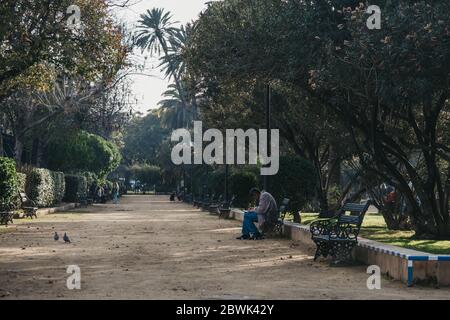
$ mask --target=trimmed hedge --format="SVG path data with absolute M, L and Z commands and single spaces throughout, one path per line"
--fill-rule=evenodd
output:
M 51 175 L 52 176 L 54 183 L 54 202 L 52 203 L 56 204 L 61 203 L 64 197 L 65 193 L 65 177 L 64 173 L 60 172 L 53 172 L 52 170 Z
M 15 205 L 15 200 L 17 199 L 18 187 L 18 179 L 14 160 L 7 158 L 0 157 L 0 211 L 6 211 L 14 209 Z
M 90 197 L 95 197 L 97 187 L 99 182 L 98 183 L 98 178 L 96 174 L 91 172 L 84 172 L 79 174 L 77 174 L 86 177 L 87 183 L 87 192 Z
M 54 172 L 47 169 L 35 168 L 27 172 L 25 189 L 28 197 L 35 202 L 38 207 L 51 207 L 61 202 L 65 193 L 65 184 L 64 173 L 60 172 Z
M 38 207 L 49 207 L 53 205 L 55 201 L 55 183 L 53 179 L 51 171 L 46 169 L 39 168 L 31 169 L 27 176 L 26 189 L 27 194 L 29 198 L 35 202 Z
M 118 167 L 121 161 L 121 155 L 117 146 L 113 143 L 104 139 L 100 136 L 83 131 L 78 131 L 62 135 L 53 138 L 48 148 L 47 161 L 50 169 L 54 170 L 58 170 L 66 172 L 93 172 L 101 178 L 104 178 Z
M 78 202 L 82 199 L 86 198 L 88 190 L 88 185 L 86 177 L 81 175 L 66 175 L 65 178 L 66 190 L 64 200 L 67 202 Z

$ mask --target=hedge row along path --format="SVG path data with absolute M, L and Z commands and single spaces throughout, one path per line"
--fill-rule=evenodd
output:
M 337 299 L 341 298 L 358 299 L 411 299 L 450 298 L 450 289 L 438 289 L 422 287 L 408 288 L 398 282 L 382 279 L 382 289 L 373 291 L 366 289 L 367 276 L 365 266 L 330 268 L 326 262 L 313 263 L 312 258 L 313 248 L 304 248 L 289 240 L 240 241 L 234 239 L 240 233 L 239 222 L 221 220 L 181 203 L 170 203 L 166 196 L 126 196 L 118 207 L 112 204 L 100 205 L 67 213 L 51 215 L 10 228 L 11 232 L 0 231 L 0 299 L 39 298 L 83 299 L 87 298 L 184 299 L 291 299 Z M 66 269 L 68 265 L 77 265 L 81 268 L 82 290 L 69 291 L 66 287 Z M 67 232 L 72 241 L 71 245 L 53 241 L 53 231 Z

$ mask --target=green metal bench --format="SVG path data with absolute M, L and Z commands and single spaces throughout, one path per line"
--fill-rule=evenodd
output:
M 236 195 L 233 195 L 229 201 L 228 202 L 224 202 L 219 206 L 218 211 L 219 209 L 219 214 L 218 218 L 221 219 L 221 218 L 225 219 L 229 218 L 229 214 L 231 211 L 231 209 L 236 199 Z
M 30 217 L 32 220 L 34 216 L 36 219 L 37 217 L 37 212 L 38 208 L 34 201 L 28 198 L 26 194 L 26 193 L 21 192 L 20 195 L 21 205 L 22 203 L 21 209 L 24 210 L 24 217 Z
M 219 214 L 219 212 L 218 210 L 221 205 L 223 202 L 223 195 L 219 195 L 218 199 L 210 203 L 209 207 L 208 208 L 209 212 L 213 214 Z
M 313 240 L 317 247 L 314 259 L 315 260 L 321 256 L 332 256 L 333 263 L 348 262 L 352 261 L 352 251 L 358 241 L 358 237 L 364 217 L 370 205 L 370 201 L 363 204 L 353 203 L 346 203 L 339 211 L 335 218 L 321 219 L 317 219 L 310 224 L 310 230 Z

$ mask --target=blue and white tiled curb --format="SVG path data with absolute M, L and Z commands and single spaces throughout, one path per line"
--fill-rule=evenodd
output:
M 367 248 L 373 250 L 373 251 L 391 255 L 405 259 L 408 261 L 407 266 L 407 283 L 409 287 L 413 286 L 414 261 L 450 261 L 450 255 L 433 255 L 413 250 L 391 246 L 380 243 L 376 243 L 372 241 L 364 239 L 364 240 L 361 239 L 358 244 L 359 246 Z
M 427 256 L 409 256 L 407 257 L 408 263 L 408 274 L 407 283 L 410 288 L 413 284 L 413 277 L 414 265 L 414 261 L 450 261 L 450 256 L 448 255 L 431 255 Z
M 404 281 L 406 280 L 408 286 L 413 286 L 414 282 L 414 262 L 432 261 L 441 262 L 445 262 L 444 270 L 448 270 L 448 262 L 450 262 L 450 255 L 435 255 L 424 252 L 386 244 L 371 240 L 362 238 L 358 238 L 358 247 L 368 249 L 363 251 L 380 253 L 383 256 L 391 256 L 399 258 L 398 262 L 394 267 L 385 259 L 377 260 L 377 263 L 381 263 L 380 267 L 385 267 L 387 272 L 392 276 L 392 271 L 395 273 L 394 279 Z M 285 234 L 291 237 L 295 234 L 300 237 L 297 239 L 309 245 L 315 245 L 311 240 L 309 226 L 290 222 L 285 222 L 285 231 L 287 226 L 289 231 Z M 360 257 L 360 261 L 368 264 L 372 263 L 373 260 L 366 259 L 363 253 Z M 233 210 L 235 213 L 235 218 L 239 219 L 240 215 L 238 210 Z M 444 285 L 449 285 L 448 280 L 445 280 Z M 400 274 L 396 272 L 400 267 Z

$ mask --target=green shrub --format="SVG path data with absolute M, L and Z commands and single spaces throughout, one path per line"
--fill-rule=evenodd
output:
M 26 186 L 26 192 L 29 198 L 35 202 L 38 207 L 49 207 L 53 205 L 55 201 L 55 185 L 51 171 L 46 169 L 36 168 L 31 170 L 27 175 Z
M 53 196 L 54 194 L 53 204 L 57 204 L 61 203 L 64 197 L 65 193 L 65 178 L 64 173 L 60 172 L 51 172 L 51 175 L 53 179 L 54 185 L 54 191 Z
M 107 191 L 107 192 L 106 196 L 110 199 L 112 199 L 112 193 L 114 186 L 114 182 L 113 182 L 109 180 L 108 179 L 105 183 L 105 191 Z
M 78 202 L 82 199 L 86 198 L 88 189 L 87 180 L 85 176 L 79 175 L 65 175 L 65 183 L 66 187 L 64 201 L 69 202 Z
M 100 182 L 98 177 L 95 173 L 86 171 L 87 172 L 73 172 L 72 175 L 84 176 L 86 179 L 87 187 L 87 191 L 88 197 L 95 197 L 96 190 Z
M 18 190 L 18 179 L 14 160 L 7 158 L 0 157 L 0 211 L 6 211 L 14 209 L 16 202 Z
M 91 172 L 85 172 L 84 175 L 86 177 L 87 181 L 87 191 L 89 196 L 91 197 L 95 197 L 96 190 L 98 186 L 99 182 L 98 183 L 98 178 L 96 174 Z
M 208 179 L 208 185 L 210 193 L 212 194 L 219 195 L 223 195 L 225 192 L 225 171 L 223 167 L 219 167 L 211 172 L 210 173 Z
M 66 172 L 84 172 L 86 171 L 95 173 L 99 178 L 104 178 L 119 166 L 121 159 L 121 155 L 116 145 L 106 140 L 99 136 L 82 131 L 77 132 L 53 138 L 49 146 L 48 153 L 48 160 L 49 168 L 53 170 L 58 170 Z
M 269 191 L 275 198 L 278 203 L 284 198 L 290 198 L 289 211 L 296 213 L 304 207 L 306 203 L 312 200 L 315 194 L 316 183 L 317 182 L 313 165 L 308 161 L 297 156 L 282 156 L 280 159 L 280 166 L 278 174 L 272 177 L 269 177 Z

